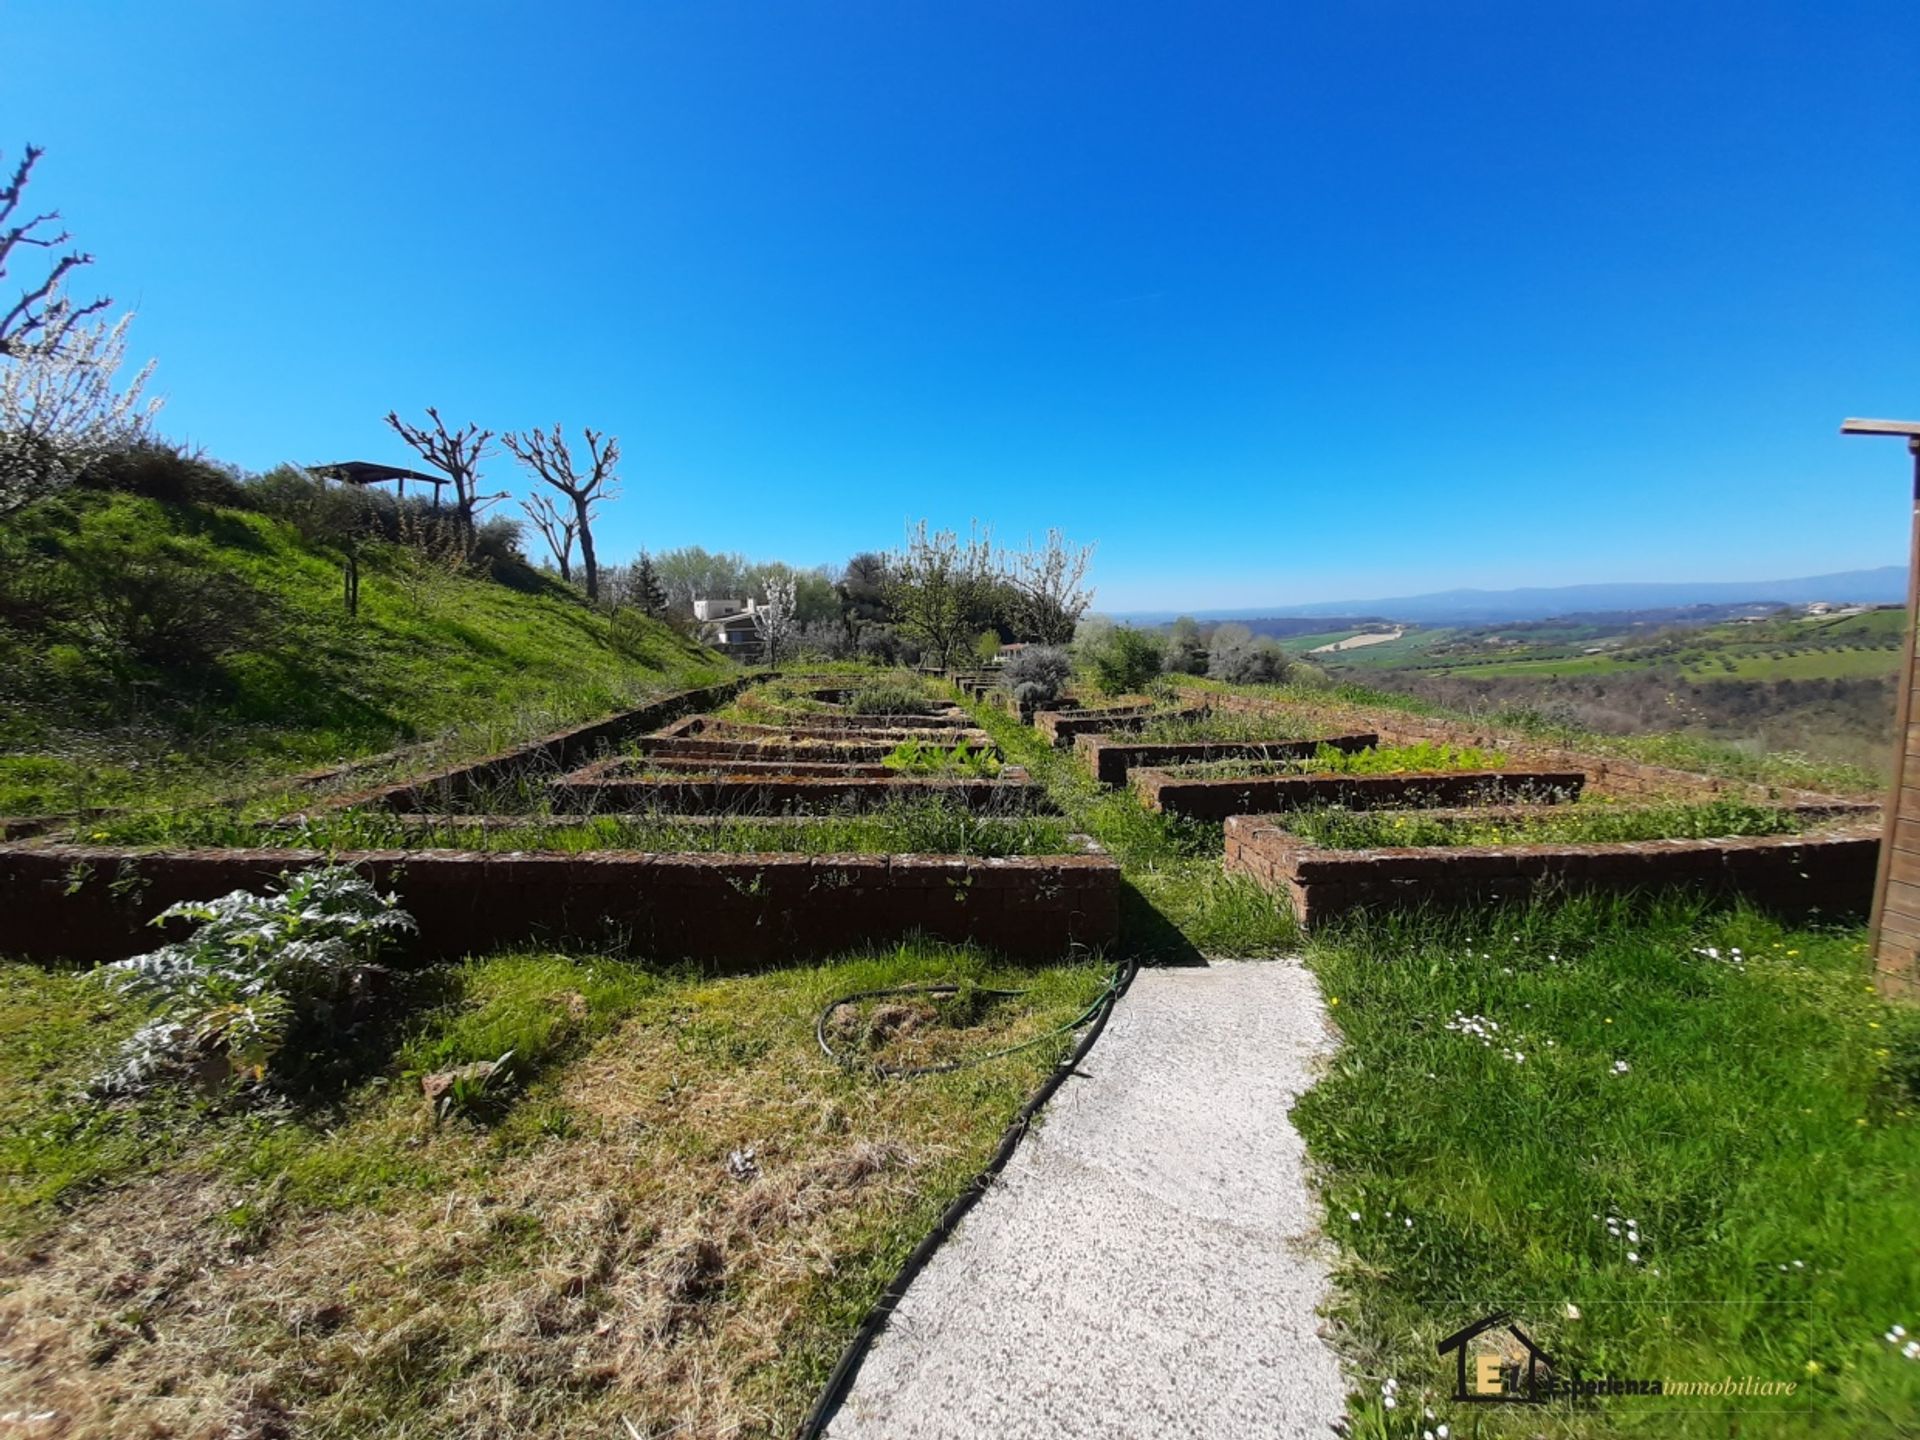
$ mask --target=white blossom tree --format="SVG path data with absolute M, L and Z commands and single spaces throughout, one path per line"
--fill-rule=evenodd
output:
M 44 330 L 0 356 L 0 516 L 65 488 L 98 457 L 145 437 L 162 402 L 142 397 L 155 364 L 149 360 L 123 387 L 117 378 L 126 361 L 127 333 L 133 317 L 131 312 L 115 322 L 65 322 L 56 334 Z M 48 306 L 62 307 L 57 285 L 49 293 Z
M 768 665 L 777 664 L 780 656 L 790 644 L 795 630 L 797 582 L 791 574 L 770 578 L 766 584 L 767 598 L 765 603 L 754 610 L 754 621 L 757 633 L 763 644 Z
M 1058 646 L 1071 641 L 1081 616 L 1088 610 L 1095 592 L 1084 583 L 1096 547 L 1091 544 L 1075 547 L 1058 528 L 1049 530 L 1043 545 L 1035 546 L 1030 540 L 1023 550 L 1003 553 L 998 566 L 1016 595 L 1015 620 L 1022 638 Z

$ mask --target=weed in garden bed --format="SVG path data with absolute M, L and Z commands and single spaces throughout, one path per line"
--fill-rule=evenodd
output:
M 1077 848 L 1064 819 L 1014 810 L 977 812 L 938 796 L 896 797 L 877 809 L 802 817 L 735 815 L 707 818 L 670 814 L 612 814 L 583 818 L 531 816 L 504 824 L 485 823 L 486 817 L 401 815 L 390 811 L 350 809 L 313 814 L 294 825 L 247 823 L 219 811 L 96 826 L 87 834 L 99 843 L 319 849 L 330 853 L 367 849 L 456 850 L 487 853 L 558 852 L 865 854 L 928 853 L 998 857 L 1073 853 Z
M 1814 822 L 1788 809 L 1722 800 L 1697 804 L 1626 806 L 1577 802 L 1521 815 L 1454 816 L 1430 817 L 1415 811 L 1349 811 L 1334 809 L 1298 812 L 1287 817 L 1287 830 L 1315 844 L 1334 849 L 1483 846 L 1509 844 L 1573 844 L 1626 842 L 1659 839 L 1706 839 L 1805 833 L 1846 821 Z
M 1272 759 L 1231 759 L 1165 766 L 1179 780 L 1235 779 L 1312 774 L 1406 774 L 1493 770 L 1507 764 L 1506 753 L 1474 747 L 1422 741 L 1401 745 L 1379 746 L 1357 751 L 1344 751 L 1323 743 L 1311 756 Z
M 954 776 L 989 779 L 998 776 L 1002 767 L 1000 760 L 986 747 L 976 750 L 965 740 L 954 746 L 924 743 L 910 737 L 894 748 L 881 762 L 888 768 L 910 774 Z

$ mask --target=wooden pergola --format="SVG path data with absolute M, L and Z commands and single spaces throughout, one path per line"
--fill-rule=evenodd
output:
M 414 480 L 433 487 L 433 503 L 438 506 L 440 487 L 452 483 L 448 478 L 400 467 L 365 461 L 347 461 L 316 465 L 308 467 L 310 473 L 352 485 L 363 487 L 387 483 L 396 483 L 398 496 L 404 498 L 407 480 Z

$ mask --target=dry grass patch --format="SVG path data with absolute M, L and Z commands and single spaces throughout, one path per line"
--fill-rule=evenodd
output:
M 897 1060 L 941 1029 L 941 1050 L 991 1050 L 1041 1034 L 1081 1013 L 1104 977 L 1091 965 L 996 973 L 975 953 L 924 946 L 837 964 L 731 980 L 650 977 L 613 962 L 509 955 L 464 966 L 457 994 L 421 1021 L 388 1068 L 326 1123 L 296 1114 L 211 1117 L 177 1163 L 83 1198 L 6 1255 L 0 1274 L 0 1408 L 56 1412 L 47 1434 L 760 1436 L 789 1432 L 880 1285 L 987 1155 L 1010 1116 L 1064 1047 L 1064 1039 L 954 1075 L 891 1083 L 828 1062 L 813 1040 L 812 1020 L 829 999 L 854 991 L 933 981 L 1030 987 L 1027 995 L 934 1006 L 908 1002 L 910 1025 L 872 1001 L 840 1049 Z M 465 1061 L 519 1036 L 533 1052 L 497 1124 L 434 1119 L 409 1068 Z

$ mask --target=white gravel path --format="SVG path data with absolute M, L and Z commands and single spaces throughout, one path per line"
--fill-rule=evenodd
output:
M 1327 1290 L 1326 1253 L 1304 1177 L 1304 1146 L 1287 1113 L 1334 1045 L 1315 983 L 1297 961 L 1233 961 L 1140 973 L 1077 1076 L 1061 1087 L 1001 1178 L 907 1291 L 827 1433 L 836 1440 L 1079 1440 L 1083 1437 L 1327 1437 L 1344 1412 L 1345 1383 L 1315 1313 Z

